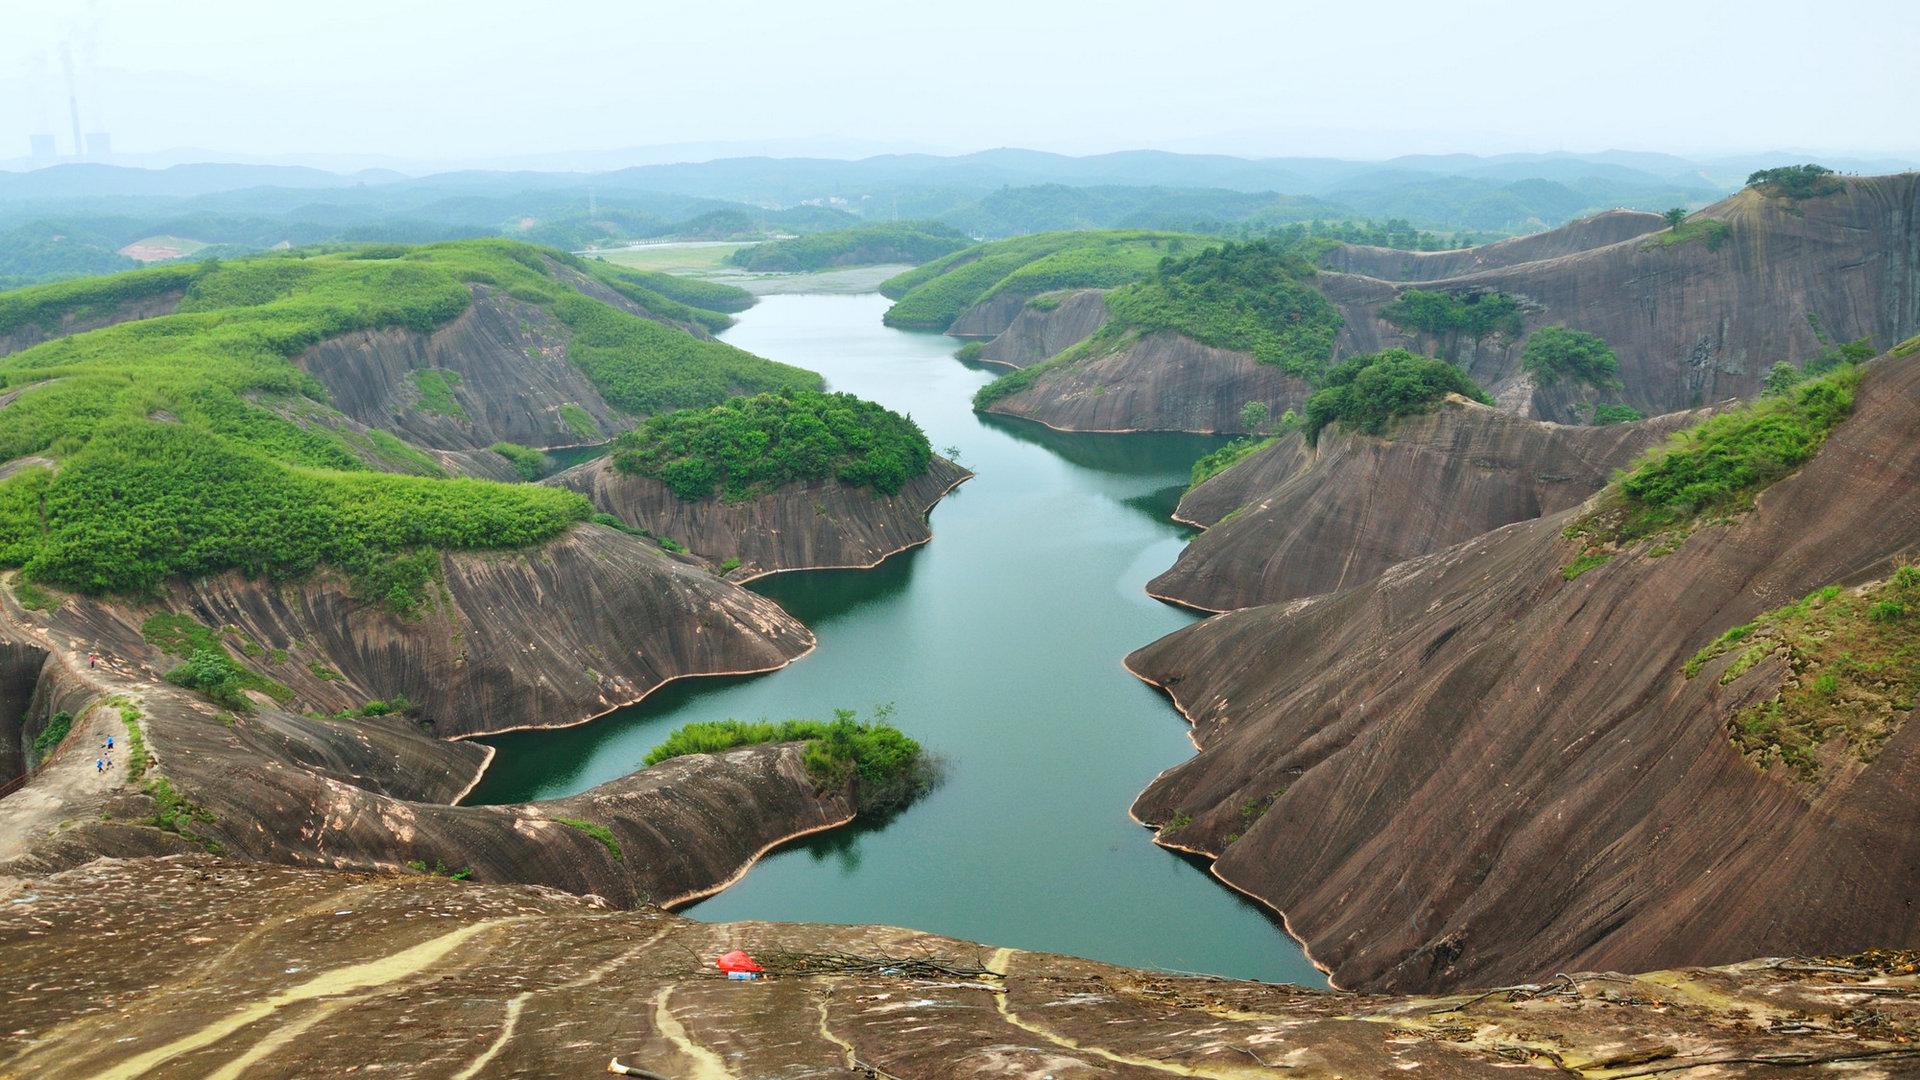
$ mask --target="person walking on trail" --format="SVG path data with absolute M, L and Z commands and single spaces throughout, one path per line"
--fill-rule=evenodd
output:
M 105 758 L 96 758 L 96 772 L 104 772 L 105 766 Z
M 93 653 L 89 653 L 88 656 L 89 667 L 92 668 L 96 667 L 97 661 L 97 656 Z
M 114 740 L 112 734 L 107 734 L 105 742 L 105 747 L 110 753 L 114 746 Z

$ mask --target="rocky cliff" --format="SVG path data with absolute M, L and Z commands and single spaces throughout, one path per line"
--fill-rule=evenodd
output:
M 1920 873 L 1920 725 L 1900 725 L 1866 761 L 1842 755 L 1817 783 L 1778 765 L 1762 771 L 1729 738 L 1731 717 L 1779 692 L 1789 674 L 1776 660 L 1721 681 L 1725 662 L 1689 679 L 1685 661 L 1724 632 L 1822 586 L 1881 577 L 1920 546 L 1920 361 L 1883 359 L 1869 368 L 1852 412 L 1808 465 L 1764 492 L 1751 512 L 1700 529 L 1671 551 L 1638 547 L 1569 581 L 1561 572 L 1578 550 L 1561 532 L 1578 509 L 1520 523 L 1395 567 L 1355 589 L 1222 615 L 1170 635 L 1130 656 L 1129 667 L 1168 692 L 1193 724 L 1199 755 L 1159 776 L 1134 807 L 1141 820 L 1169 824 L 1162 841 L 1216 857 L 1215 875 L 1277 909 L 1344 987 L 1435 988 L 1588 967 L 1632 970 L 1776 952 L 1920 942 L 1920 911 L 1911 902 Z
M 1574 246 L 1571 238 L 1526 261 L 1502 262 L 1448 276 L 1421 278 L 1417 287 L 1449 292 L 1498 291 L 1522 298 L 1528 329 L 1561 323 L 1606 339 L 1619 357 L 1620 399 L 1650 415 L 1753 394 L 1773 361 L 1810 359 L 1829 343 L 1865 338 L 1884 349 L 1920 331 L 1920 172 L 1892 176 L 1846 179 L 1837 194 L 1797 200 L 1749 188 L 1696 214 L 1678 233 L 1664 230 L 1557 255 L 1554 248 Z M 1574 387 L 1537 387 L 1519 370 L 1519 347 L 1499 334 L 1477 342 L 1409 333 L 1376 317 L 1400 287 L 1370 278 L 1323 273 L 1321 286 L 1346 319 L 1335 350 L 1341 356 L 1401 345 L 1454 358 L 1511 410 L 1566 423 L 1593 394 Z
M 414 444 L 435 450 L 482 451 L 498 440 L 543 448 L 601 441 L 628 426 L 566 355 L 571 330 L 542 306 L 524 302 L 484 285 L 473 285 L 474 303 L 455 319 L 429 333 L 400 328 L 360 331 L 324 340 L 296 357 L 296 362 L 326 385 L 331 404 L 356 422 L 389 431 Z M 444 396 L 424 392 L 422 380 Z
M 1174 566 L 1147 585 L 1156 597 L 1215 612 L 1315 595 L 1365 583 L 1396 563 L 1452 545 L 1510 523 L 1577 506 L 1642 451 L 1704 418 L 1704 412 L 1677 413 L 1636 423 L 1594 427 L 1568 427 L 1524 419 L 1454 396 L 1432 414 L 1398 420 L 1384 437 L 1329 429 L 1311 451 L 1297 434 L 1287 436 L 1210 479 L 1184 496 L 1175 517 L 1212 527 L 1186 547 Z
M 1652 233 L 1665 227 L 1663 216 L 1652 212 L 1621 209 L 1607 211 L 1536 234 L 1502 240 L 1472 248 L 1425 252 L 1340 243 L 1320 257 L 1319 264 L 1327 269 L 1395 282 L 1422 282 L 1585 251 Z
M 0 892 L 0 988 L 10 1009 L 0 1064 L 6 1076 L 322 1076 L 370 1073 L 408 1077 L 585 1076 L 619 1067 L 669 1077 L 1099 1077 L 1414 1076 L 1444 1078 L 1764 1073 L 1826 1061 L 1861 1077 L 1896 1076 L 1914 1067 L 1920 996 L 1911 953 L 1622 975 L 1573 973 L 1531 986 L 1448 998 L 1389 998 L 1156 973 L 964 942 L 894 928 L 755 923 L 709 925 L 647 911 L 619 911 L 544 890 L 282 868 L 241 867 L 198 857 L 104 862 Z M 719 978 L 713 958 L 743 947 L 776 973 L 746 985 Z M 832 954 L 851 959 L 923 958 L 834 973 L 818 968 Z
M 1031 419 L 1064 431 L 1181 431 L 1205 433 L 1245 433 L 1240 414 L 1247 401 L 1269 402 L 1274 415 L 1301 403 L 1310 391 L 1308 384 L 1273 365 L 1258 363 L 1248 354 L 1207 346 L 1175 333 L 1164 332 L 1081 348 L 1044 369 L 1026 388 L 996 400 L 987 411 Z
M 1005 291 L 996 293 L 962 313 L 945 331 L 948 335 L 963 338 L 991 338 L 1005 332 L 1024 309 L 1031 294 Z
M 764 495 L 736 502 L 716 496 L 694 501 L 682 500 L 659 480 L 623 473 L 604 457 L 559 473 L 547 481 L 587 495 L 597 509 L 659 536 L 670 538 L 714 564 L 738 563 L 729 577 L 748 578 L 782 570 L 873 567 L 891 555 L 931 540 L 927 517 L 935 503 L 972 474 L 936 454 L 928 471 L 910 481 L 894 496 L 836 481 L 791 484 Z
M 978 357 L 981 361 L 1014 368 L 1026 367 L 1051 357 L 1087 338 L 1104 325 L 1108 318 L 1103 291 L 1088 289 L 1069 293 L 1051 307 L 1025 306 L 1012 320 L 1005 330 L 985 343 Z
M 1346 247 L 1330 253 L 1315 283 L 1343 316 L 1332 359 L 1397 347 L 1445 357 L 1464 366 L 1507 412 L 1565 423 L 1586 421 L 1595 402 L 1624 402 L 1651 416 L 1754 394 L 1774 360 L 1808 360 L 1830 344 L 1864 337 L 1884 349 L 1920 331 L 1920 174 L 1846 179 L 1839 192 L 1801 201 L 1748 189 L 1694 215 L 1680 232 L 1650 229 L 1653 216 L 1620 210 L 1542 234 L 1456 252 L 1421 254 Z M 1236 411 L 1250 399 L 1266 403 L 1274 413 L 1300 405 L 1309 387 L 1278 372 L 1258 372 L 1252 357 L 1189 343 L 1176 349 L 1156 335 L 1115 353 L 1058 363 L 991 408 L 1069 430 L 1238 430 Z M 1520 366 L 1523 339 L 1409 332 L 1378 317 L 1379 309 L 1408 287 L 1455 293 L 1507 292 L 1520 300 L 1527 330 L 1560 323 L 1601 336 L 1618 355 L 1620 389 L 1539 383 Z M 1004 353 L 1031 366 L 1029 343 L 1048 340 L 1039 328 L 1057 320 L 1064 341 L 1070 320 L 1056 311 L 1050 319 L 1030 319 Z M 980 331 L 1017 321 L 996 311 Z M 1221 404 L 1213 410 L 1195 403 L 1209 398 Z

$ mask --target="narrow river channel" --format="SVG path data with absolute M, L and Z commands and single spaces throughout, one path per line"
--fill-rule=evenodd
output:
M 753 583 L 816 631 L 819 649 L 784 670 L 755 678 L 682 680 L 641 703 L 577 728 L 512 734 L 488 740 L 501 750 L 475 803 L 565 796 L 633 771 L 668 731 L 691 720 L 826 717 L 834 707 L 895 706 L 894 722 L 947 761 L 945 783 L 884 826 L 828 834 L 772 854 L 732 888 L 687 910 L 695 918 L 894 924 L 1002 945 L 1074 954 L 1124 964 L 1318 985 L 1325 982 L 1270 917 L 1185 859 L 1157 848 L 1126 812 L 1133 798 L 1158 772 L 1192 753 L 1182 721 L 1162 696 L 1126 673 L 1120 661 L 1129 651 L 1187 623 L 1191 616 L 1146 597 L 1141 586 L 1179 553 L 1185 533 L 1167 519 L 1194 460 L 1220 441 L 1197 436 L 1066 434 L 971 412 L 970 396 L 993 375 L 953 360 L 954 340 L 883 327 L 884 297 L 869 295 L 771 295 L 742 315 L 724 339 L 758 354 L 822 372 L 830 385 L 913 415 L 938 448 L 958 447 L 960 462 L 978 474 L 934 510 L 934 541 L 869 571 L 790 572 Z

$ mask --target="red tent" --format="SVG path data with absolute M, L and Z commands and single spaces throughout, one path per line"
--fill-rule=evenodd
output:
M 749 955 L 741 950 L 732 950 L 720 956 L 717 961 L 717 965 L 723 972 L 732 973 L 760 972 L 764 969 L 751 959 Z

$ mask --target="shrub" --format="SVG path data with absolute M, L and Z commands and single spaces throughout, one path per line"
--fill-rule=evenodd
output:
M 1325 427 L 1336 422 L 1350 430 L 1380 434 L 1391 418 L 1428 412 L 1449 394 L 1457 394 L 1487 405 L 1492 401 L 1465 372 L 1451 364 L 1396 348 L 1348 359 L 1328 370 L 1321 388 L 1307 400 L 1301 424 L 1303 433 L 1311 446 Z
M 584 408 L 575 403 L 564 403 L 559 408 L 559 413 L 563 422 L 575 437 L 585 442 L 595 439 L 599 434 L 599 429 L 592 417 Z
M 964 362 L 978 361 L 984 350 L 985 342 L 973 341 L 963 345 L 955 352 L 955 358 Z
M 1762 393 L 1768 395 L 1780 395 L 1786 393 L 1803 381 L 1804 376 L 1800 369 L 1785 360 L 1775 362 L 1762 382 Z
M 1604 340 L 1595 335 L 1563 326 L 1547 326 L 1534 331 L 1528 338 L 1522 354 L 1522 366 L 1547 384 L 1569 379 L 1602 388 L 1617 388 L 1618 359 Z
M 24 608 L 46 612 L 57 610 L 61 605 L 60 599 L 32 582 L 16 578 L 13 584 L 13 590 L 17 599 Z
M 1524 331 L 1524 318 L 1518 299 L 1500 292 L 1472 291 L 1456 294 L 1433 290 L 1407 289 L 1381 308 L 1380 317 L 1402 328 L 1438 335 L 1461 333 L 1478 340 L 1496 332 L 1517 339 Z
M 897 493 L 907 480 L 925 473 L 933 457 L 927 437 L 910 419 L 848 394 L 804 391 L 734 399 L 712 407 L 658 415 L 616 439 L 612 463 L 623 472 L 659 478 L 682 499 L 697 500 L 718 492 L 728 499 L 744 499 L 793 482 L 832 478 L 856 486 L 870 486 L 886 494 Z
M 167 681 L 202 694 L 211 700 L 239 712 L 251 712 L 252 704 L 247 691 L 258 691 L 284 704 L 292 698 L 292 691 L 282 684 L 266 678 L 240 665 L 222 645 L 197 645 L 183 662 L 164 674 Z
M 1196 461 L 1192 468 L 1188 490 L 1194 488 L 1231 467 L 1235 464 L 1274 443 L 1278 440 L 1272 437 L 1239 439 L 1209 453 Z
M 1666 445 L 1651 450 L 1613 480 L 1592 512 L 1567 527 L 1567 536 L 1585 540 L 1588 552 L 1607 549 L 1668 533 L 1677 544 L 1701 519 L 1744 511 L 1758 492 L 1797 469 L 1816 454 L 1830 430 L 1849 414 L 1860 375 L 1857 367 L 1849 366 L 1821 378 L 1803 382 L 1785 394 L 1768 397 L 1718 415 L 1672 437 Z
M 538 480 L 548 470 L 549 462 L 545 454 L 540 451 L 515 443 L 500 441 L 491 445 L 490 450 L 506 458 L 520 476 L 525 480 L 530 482 Z
M 1603 403 L 1594 405 L 1593 424 L 1601 425 L 1636 422 L 1645 418 L 1645 414 L 1633 407 L 1622 403 Z
M 51 751 L 70 733 L 74 718 L 71 713 L 64 709 L 51 714 L 41 732 L 33 740 L 33 749 L 37 759 L 43 759 Z
M 885 814 L 897 810 L 930 788 L 937 778 L 937 769 L 919 744 L 886 721 L 891 710 L 883 707 L 872 722 L 857 722 L 853 710 L 837 709 L 832 721 L 798 720 L 753 723 L 729 720 L 689 724 L 678 729 L 645 757 L 648 766 L 682 755 L 719 753 L 737 747 L 782 742 L 806 742 L 803 761 L 821 790 L 837 790 L 851 786 L 856 805 L 862 813 Z

